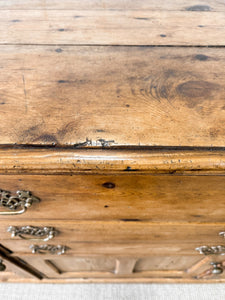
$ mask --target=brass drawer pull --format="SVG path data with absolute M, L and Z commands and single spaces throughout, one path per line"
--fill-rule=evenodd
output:
M 10 191 L 0 190 L 0 206 L 2 206 L 12 211 L 4 212 L 0 212 L 0 215 L 17 215 L 26 212 L 27 208 L 31 207 L 31 206 L 34 202 L 38 202 L 41 200 L 40 199 L 32 195 L 33 194 L 29 191 L 18 191 L 16 192 L 17 196 L 12 196 Z M 17 209 L 22 208 L 19 210 Z
M 196 249 L 194 250 L 199 251 L 200 254 L 209 255 L 216 254 L 225 255 L 225 246 L 224 246 L 218 245 L 220 246 L 201 246 L 196 248 Z
M 209 264 L 213 266 L 208 269 L 204 271 L 195 278 L 200 279 L 208 278 L 212 276 L 219 275 L 223 273 L 224 269 L 224 262 L 212 262 Z
M 1 272 L 5 271 L 6 267 L 3 263 L 3 262 L 0 258 L 0 272 Z
M 222 263 L 212 262 L 211 261 L 212 269 L 212 274 L 219 275 L 217 274 L 222 274 L 223 272 L 223 268 Z
M 68 249 L 68 247 L 60 245 L 54 246 L 56 245 L 31 245 L 30 248 L 32 251 L 32 253 L 47 254 L 53 254 L 61 255 L 65 253 Z
M 15 236 L 19 236 L 21 239 L 37 241 L 41 241 L 41 242 L 50 240 L 51 239 L 59 232 L 52 227 L 40 227 L 28 226 L 18 227 L 14 226 L 10 226 L 7 231 L 11 233 L 11 237 L 14 238 Z M 32 238 L 27 237 L 27 235 L 29 236 L 30 235 L 34 237 L 35 238 L 30 237 Z

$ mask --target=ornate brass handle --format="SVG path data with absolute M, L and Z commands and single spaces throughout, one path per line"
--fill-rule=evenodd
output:
M 47 241 L 53 238 L 59 232 L 52 227 L 41 227 L 27 226 L 19 227 L 13 226 L 9 226 L 11 227 L 8 227 L 7 231 L 11 233 L 11 237 L 14 238 L 15 236 L 19 236 L 22 239 L 35 241 L 39 241 L 44 242 L 42 241 Z M 34 237 L 34 238 L 25 237 L 28 235 L 29 236 L 30 235 Z
M 32 195 L 33 194 L 29 191 L 17 191 L 16 194 L 18 195 L 12 196 L 10 191 L 0 190 L 0 206 L 2 206 L 12 211 L 4 212 L 0 212 L 0 215 L 16 215 L 24 213 L 34 202 L 38 202 L 41 200 L 40 199 Z M 18 208 L 22 208 L 19 211 Z
M 54 254 L 61 255 L 65 253 L 68 249 L 68 247 L 61 245 L 31 245 L 30 248 L 32 251 L 32 253 L 47 254 Z
M 217 245 L 219 246 L 201 246 L 196 248 L 196 249 L 194 250 L 199 251 L 200 254 L 208 255 L 217 254 L 221 255 L 225 255 L 225 246 Z
M 0 272 L 5 271 L 6 267 L 3 263 L 3 262 L 0 258 Z

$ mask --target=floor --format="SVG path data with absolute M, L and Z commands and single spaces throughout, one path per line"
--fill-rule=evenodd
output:
M 225 284 L 153 284 L 77 284 L 12 284 L 2 283 L 0 286 L 0 291 L 1 299 L 8 300 L 86 300 L 162 300 L 220 300 L 225 299 Z

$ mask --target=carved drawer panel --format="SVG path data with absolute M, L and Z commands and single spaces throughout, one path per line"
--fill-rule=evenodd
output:
M 128 256 L 124 252 L 122 246 L 120 249 L 121 253 L 113 253 L 113 246 L 111 249 L 111 255 L 96 253 L 99 246 L 95 245 L 95 251 L 89 254 L 84 250 L 79 253 L 61 254 L 48 252 L 35 254 L 23 253 L 14 253 L 8 249 L 7 257 L 4 252 L 6 248 L 0 245 L 1 249 L 0 256 L 5 259 L 0 261 L 0 278 L 4 278 L 8 280 L 7 276 L 11 276 L 10 279 L 15 281 L 18 280 L 9 273 L 12 265 L 14 270 L 18 270 L 18 274 L 25 278 L 32 275 L 38 279 L 45 279 L 49 280 L 58 279 L 75 279 L 91 281 L 97 279 L 130 280 L 136 279 L 143 281 L 157 281 L 157 279 L 178 279 L 188 281 L 209 280 L 219 282 L 224 280 L 225 260 L 223 255 L 211 255 L 203 256 L 199 254 L 195 255 L 189 255 L 182 253 L 173 252 L 172 248 L 167 247 L 169 252 L 160 255 L 149 251 L 147 246 L 145 249 L 145 256 L 138 251 L 133 255 Z M 4 277 L 1 276 L 3 272 L 6 272 Z M 138 249 L 143 251 L 143 246 Z M 107 248 L 105 244 L 101 246 Z
M 14 213 L 25 212 L 17 216 L 20 219 L 36 219 L 41 220 L 45 219 L 88 220 L 148 220 L 154 222 L 166 221 L 171 222 L 224 222 L 225 198 L 225 176 L 207 176 L 157 175 L 127 173 L 122 174 L 80 175 L 0 175 L 0 180 L 2 192 L 1 195 L 1 212 Z M 31 196 L 26 196 L 26 200 L 22 206 L 18 204 L 19 197 L 17 191 L 24 194 L 24 191 L 29 191 Z M 5 218 L 14 219 L 12 215 L 0 215 L 1 219 Z M 31 207 L 26 209 L 26 205 Z M 6 191 L 10 191 L 7 195 Z
M 25 255 L 21 258 L 31 265 L 36 268 L 48 278 L 53 279 L 67 278 L 68 279 L 78 278 L 82 279 L 87 278 L 115 278 L 128 278 L 132 279 L 137 278 L 145 279 L 158 278 L 189 279 L 196 280 L 205 279 L 218 280 L 225 279 L 224 271 L 225 267 L 224 257 L 220 257 L 212 258 L 208 257 L 184 256 L 175 255 L 171 256 L 149 256 L 144 258 L 138 257 L 116 257 L 94 256 L 89 257 L 84 255 L 79 257 L 69 256 L 64 257 L 40 256 L 27 256 Z

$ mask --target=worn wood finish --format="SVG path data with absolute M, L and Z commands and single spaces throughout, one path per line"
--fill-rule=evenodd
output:
M 218 150 L 197 149 L 193 150 L 189 149 L 180 149 L 172 150 L 161 148 L 157 149 L 153 148 L 145 149 L 141 148 L 135 149 L 107 149 L 63 149 L 59 148 L 39 149 L 32 148 L 22 149 L 3 148 L 0 151 L 0 173 L 3 174 L 91 174 L 109 174 L 113 173 L 117 174 L 137 174 L 141 173 L 146 174 L 165 174 L 214 175 L 225 175 L 225 153 L 222 149 Z M 5 177 L 10 179 L 11 177 Z
M 3 263 L 6 267 L 7 272 L 10 271 L 11 271 L 17 275 L 18 275 L 24 278 L 29 278 L 33 277 L 37 279 L 41 279 L 46 276 L 41 274 L 41 272 L 36 269 L 32 266 L 28 264 L 20 258 L 19 258 L 15 256 L 11 256 L 11 251 L 1 244 L 0 245 L 0 258 L 3 259 Z
M 85 255 L 91 257 L 96 255 L 100 256 L 115 257 L 145 257 L 150 255 L 154 256 L 155 255 L 159 256 L 174 255 L 186 256 L 190 255 L 193 256 L 197 256 L 200 258 L 205 256 L 198 254 L 200 253 L 194 249 L 203 245 L 213 246 L 217 245 L 224 245 L 225 241 L 221 238 L 217 238 L 212 241 L 208 241 L 208 243 L 204 240 L 201 245 L 199 241 L 191 242 L 193 241 L 186 242 L 182 242 L 176 241 L 172 243 L 168 243 L 168 241 L 159 241 L 157 244 L 157 241 L 119 242 L 108 242 L 104 243 L 100 242 L 72 242 L 69 240 L 53 239 L 48 242 L 37 242 L 37 244 L 58 244 L 56 243 L 65 244 L 69 248 L 63 256 L 76 257 L 80 257 Z M 20 240 L 16 238 L 11 238 L 11 239 L 7 236 L 2 242 L 5 246 L 13 251 L 13 256 L 20 256 L 24 255 L 33 257 L 35 255 L 31 253 L 30 245 L 36 243 L 33 241 Z M 45 254 L 46 259 L 51 259 L 52 255 Z M 214 233 L 217 235 L 217 232 Z
M 211 45 L 225 45 L 224 40 L 225 31 L 224 26 L 224 19 L 225 15 L 224 11 L 211 12 L 210 6 L 206 5 L 199 5 L 196 11 L 191 5 L 182 11 L 142 10 L 114 10 L 110 9 L 96 10 L 5 10 L 1 16 L 0 37 L 0 44 L 37 44 L 92 45 L 184 45 L 202 45 L 206 46 Z M 191 11 L 187 8 L 193 8 Z
M 0 174 L 79 174 L 94 174 L 101 173 L 108 174 L 113 173 L 136 174 L 140 173 L 153 174 L 183 174 L 196 175 L 200 174 L 225 175 L 225 153 L 222 149 L 218 150 L 197 149 L 193 150 L 189 149 L 180 149 L 172 150 L 161 148 L 157 149 L 153 148 L 145 149 L 141 148 L 135 149 L 107 149 L 60 149 L 62 148 L 37 149 L 33 148 L 21 149 L 0 148 Z
M 1 63 L 0 84 L 1 111 L 2 121 L 0 125 L 1 139 L 1 144 L 36 144 L 47 145 L 51 144 L 64 145 L 72 145 L 90 140 L 88 144 L 102 146 L 106 140 L 108 145 L 135 145 L 139 146 L 148 145 L 175 146 L 224 146 L 224 132 L 225 112 L 224 108 L 225 90 L 223 83 L 225 79 L 225 55 L 223 49 L 186 48 L 112 47 L 88 47 L 0 46 Z
M 0 281 L 3 282 L 7 282 L 9 277 L 12 280 L 21 280 L 22 277 L 23 279 L 24 280 L 28 280 L 26 279 L 33 277 L 31 276 L 27 276 L 27 273 L 24 272 L 20 269 L 15 267 L 14 265 L 7 261 L 3 260 L 3 264 L 6 266 L 6 270 L 2 272 L 0 272 Z
M 225 231 L 224 208 L 225 154 L 224 150 L 225 92 L 224 84 L 225 78 L 224 29 L 225 3 L 219 0 L 147 1 L 57 0 L 11 1 L 0 2 L 1 19 L 0 30 L 0 116 L 0 188 L 14 192 L 18 190 L 29 190 L 36 196 L 41 198 L 41 202 L 32 206 L 26 213 L 18 216 L 1 216 L 0 225 L 1 238 L 0 255 L 10 266 L 4 275 L 0 274 L 0 281 L 17 282 L 38 282 L 38 279 L 30 279 L 30 273 L 48 282 L 225 282 L 224 273 L 213 277 L 211 261 L 217 262 L 222 269 L 225 265 L 224 256 L 213 255 L 207 257 L 198 253 L 195 247 L 225 245 L 224 238 L 218 234 Z M 48 242 L 31 241 L 11 238 L 6 229 L 10 226 L 23 226 L 54 227 L 59 231 L 58 235 Z M 29 247 L 31 243 L 61 245 L 69 247 L 65 255 L 33 254 Z
M 224 200 L 225 196 L 224 185 L 225 187 L 225 176 L 213 176 L 209 175 L 205 176 L 169 175 L 140 175 L 126 172 L 122 174 L 83 175 L 0 175 L 0 188 L 4 190 L 11 191 L 13 195 L 18 190 L 30 190 L 34 196 L 39 197 L 41 201 L 32 205 L 25 213 L 17 216 L 16 221 L 20 220 L 28 223 L 33 220 L 90 220 L 105 220 L 138 221 L 147 220 L 153 222 L 211 222 L 225 222 L 225 218 L 224 214 L 225 206 Z M 13 216 L 0 216 L 1 220 L 8 220 L 12 226 L 14 222 Z M 0 211 L 10 211 L 1 206 Z
M 217 278 L 218 276 L 213 275 L 211 271 L 212 269 L 211 262 L 215 260 L 211 258 L 201 258 L 189 256 L 169 256 L 163 257 L 151 256 L 143 258 L 119 258 L 91 257 L 82 257 L 78 258 L 64 257 L 56 257 L 48 259 L 42 256 L 37 257 L 23 256 L 29 264 L 33 265 L 46 275 L 49 279 L 58 278 L 80 278 L 84 277 L 101 278 L 119 277 L 126 278 L 153 278 L 158 277 L 165 278 L 189 278 L 202 279 L 200 278 L 208 279 Z M 224 258 L 217 256 L 216 262 L 224 264 Z M 224 280 L 224 273 L 218 277 Z
M 165 11 L 176 10 L 180 11 L 184 10 L 189 11 L 225 11 L 225 5 L 223 1 L 219 0 L 177 0 L 169 0 L 165 2 L 164 0 L 153 0 L 149 1 L 143 0 L 138 0 L 134 1 L 130 0 L 113 0 L 115 1 L 107 0 L 82 0 L 84 1 L 76 0 L 64 0 L 63 2 L 59 0 L 21 0 L 17 1 L 13 0 L 9 0 L 5 1 L 1 1 L 0 5 L 0 9 L 5 10 L 5 9 L 16 10 L 52 10 L 50 9 L 57 10 L 108 10 L 106 9 L 121 10 L 161 10 Z
M 143 259 L 122 258 L 122 259 L 98 257 L 92 258 L 85 257 L 81 258 L 73 258 L 73 260 L 69 257 L 57 257 L 49 259 L 42 258 L 42 264 L 40 261 L 42 257 L 30 257 L 25 256 L 24 259 L 32 265 L 39 268 L 40 271 L 45 272 L 48 278 L 56 278 L 97 277 L 153 277 L 155 272 L 161 272 L 162 277 L 170 276 L 172 275 L 182 277 L 183 273 L 185 273 L 185 269 L 192 265 L 197 263 L 200 259 L 197 257 L 150 257 Z M 150 275 L 148 271 L 153 272 Z
M 54 227 L 61 232 L 59 235 L 50 241 L 50 244 L 56 244 L 67 241 L 74 242 L 118 242 L 135 243 L 142 242 L 165 243 L 169 244 L 178 243 L 199 243 L 199 247 L 209 243 L 212 244 L 225 244 L 224 238 L 218 235 L 220 232 L 225 230 L 225 223 L 187 223 L 178 223 L 174 222 L 154 223 L 146 221 L 139 222 L 134 220 L 126 221 L 81 221 L 53 220 L 55 221 L 46 220 L 30 221 L 28 222 L 24 220 L 18 221 L 13 220 L 0 221 L 0 225 L 2 236 L 3 237 L 10 239 L 10 234 L 6 232 L 9 225 L 16 226 L 24 226 L 28 225 L 35 226 L 47 226 Z

